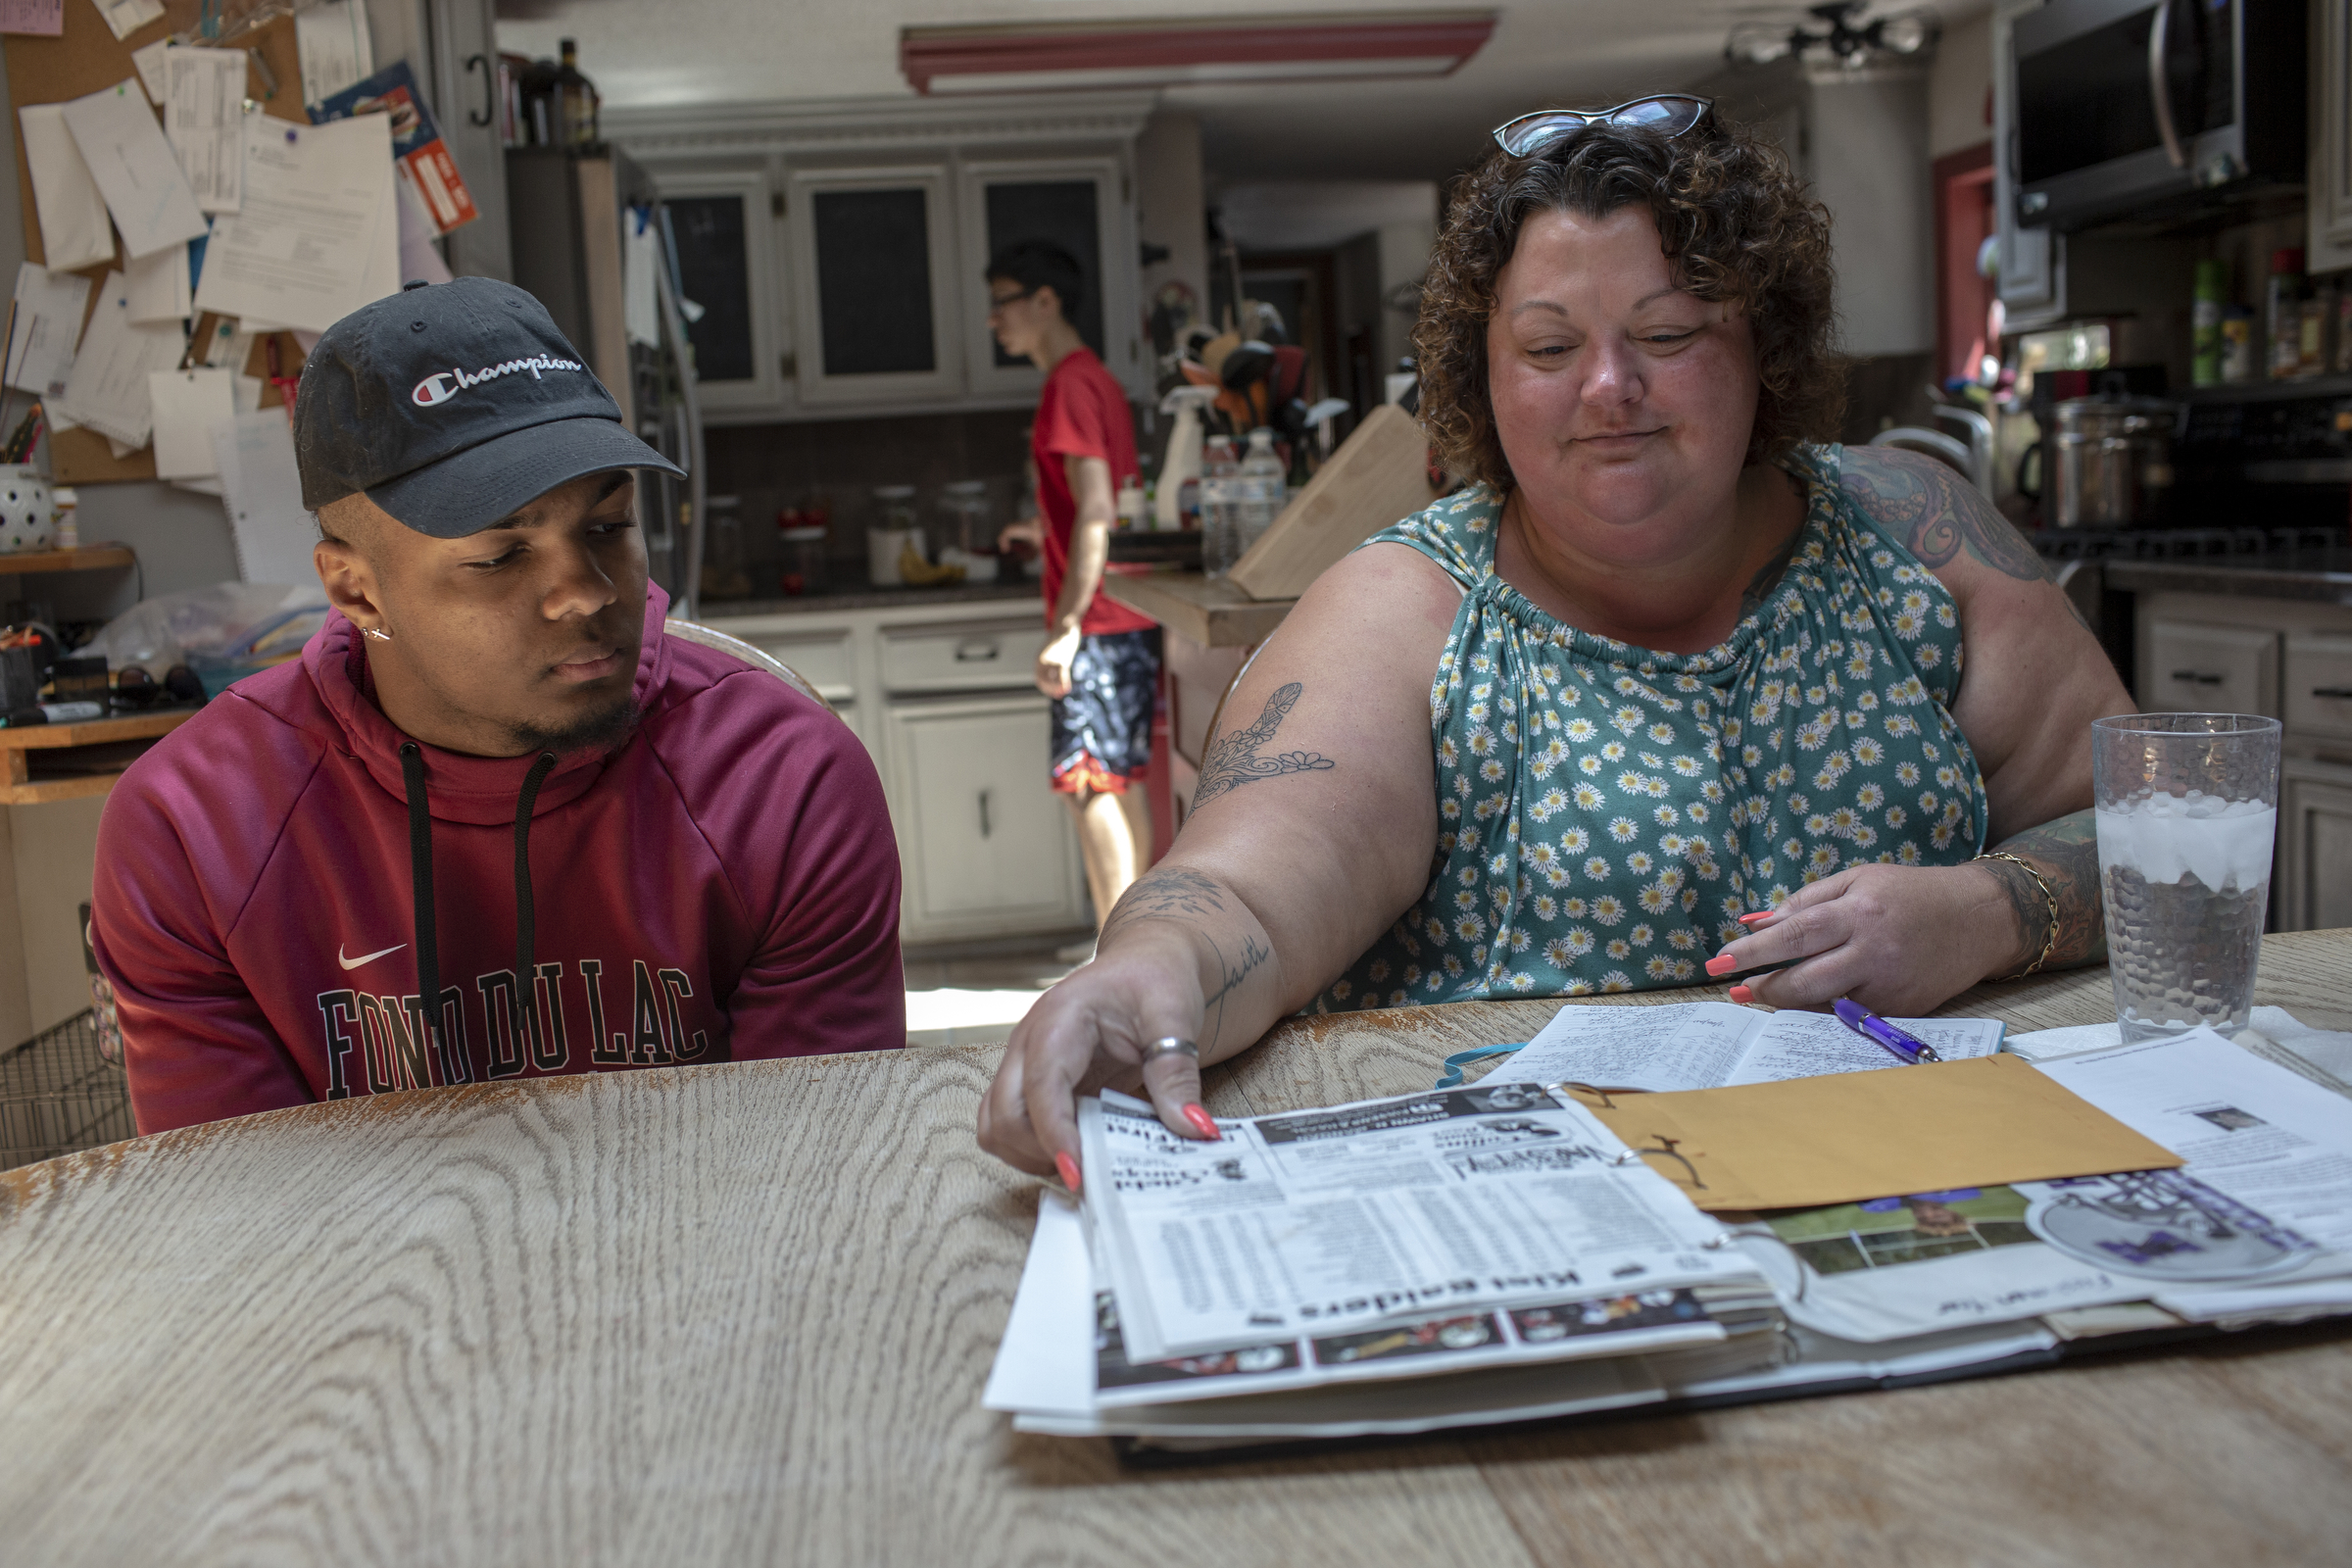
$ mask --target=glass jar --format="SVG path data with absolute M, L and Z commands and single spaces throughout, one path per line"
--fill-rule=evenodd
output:
M 877 486 L 872 492 L 875 509 L 867 533 L 869 580 L 878 587 L 903 587 L 906 581 L 901 565 L 903 555 L 909 550 L 928 564 L 928 555 L 915 505 L 916 489 L 910 485 Z
M 830 591 L 826 529 L 822 526 L 804 525 L 780 530 L 778 535 L 784 554 L 779 580 L 780 591 L 789 598 L 821 595 Z
M 967 480 L 947 484 L 943 488 L 938 508 L 943 514 L 942 549 L 955 548 L 968 555 L 995 554 L 996 534 L 985 480 Z

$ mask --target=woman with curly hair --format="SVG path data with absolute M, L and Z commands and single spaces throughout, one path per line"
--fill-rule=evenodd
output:
M 1497 130 L 1498 151 L 1452 189 L 1417 326 L 1423 421 L 1439 459 L 1468 486 L 1381 533 L 1315 582 L 1232 693 L 1177 845 L 1114 908 L 1095 961 L 1047 994 L 1018 1028 L 980 1115 L 983 1146 L 1021 1167 L 1077 1180 L 1074 1094 L 1143 1084 L 1172 1130 L 1208 1136 L 1197 1065 L 1234 1054 L 1285 1012 L 1632 990 L 1743 974 L 1734 1000 L 1815 1008 L 1846 995 L 1884 1013 L 1924 1013 L 1982 980 L 2103 956 L 2086 725 L 2132 707 L 2107 660 L 2020 535 L 1949 468 L 1908 453 L 1826 445 L 1841 401 L 1827 217 L 1774 147 L 1715 120 L 1704 100 L 1661 96 L 1603 112 L 1530 115 Z

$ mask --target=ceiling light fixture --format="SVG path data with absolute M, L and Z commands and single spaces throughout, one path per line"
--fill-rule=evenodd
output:
M 1867 8 L 1867 0 L 1839 0 L 1810 7 L 1807 13 L 1828 30 L 1810 32 L 1805 26 L 1757 22 L 1739 24 L 1725 42 L 1725 58 L 1737 66 L 1763 66 L 1785 58 L 1824 50 L 1845 69 L 1857 70 L 1891 59 L 1915 57 L 1932 51 L 1940 36 L 1941 23 L 1937 12 L 1926 7 L 1890 14 L 1863 24 L 1858 19 Z
M 1496 21 L 1491 10 L 1208 18 L 1172 22 L 906 27 L 900 34 L 901 71 L 917 92 L 928 95 L 1249 83 L 1374 77 L 1430 77 L 1449 75 L 1485 44 Z

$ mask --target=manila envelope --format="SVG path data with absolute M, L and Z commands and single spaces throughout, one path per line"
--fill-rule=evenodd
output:
M 1731 1211 L 1814 1206 L 1912 1193 L 2180 1166 L 2184 1160 L 2055 1083 L 2018 1056 L 2004 1055 L 1689 1092 L 1611 1095 L 1577 1091 L 1577 1100 L 1705 1211 Z

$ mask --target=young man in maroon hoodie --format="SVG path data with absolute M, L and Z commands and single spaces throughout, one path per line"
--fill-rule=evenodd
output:
M 298 660 L 239 682 L 134 764 L 107 801 L 92 904 L 96 954 L 119 998 L 133 1108 L 141 1132 L 347 1096 L 504 1078 L 904 1046 L 897 849 L 876 774 L 863 749 L 835 715 L 769 674 L 662 632 L 665 605 L 633 521 L 633 468 L 677 469 L 624 429 L 616 406 L 530 294 L 489 279 L 466 278 L 379 300 L 331 327 L 307 361 L 296 396 L 296 437 L 305 502 L 321 520 L 316 561 L 333 611 Z

